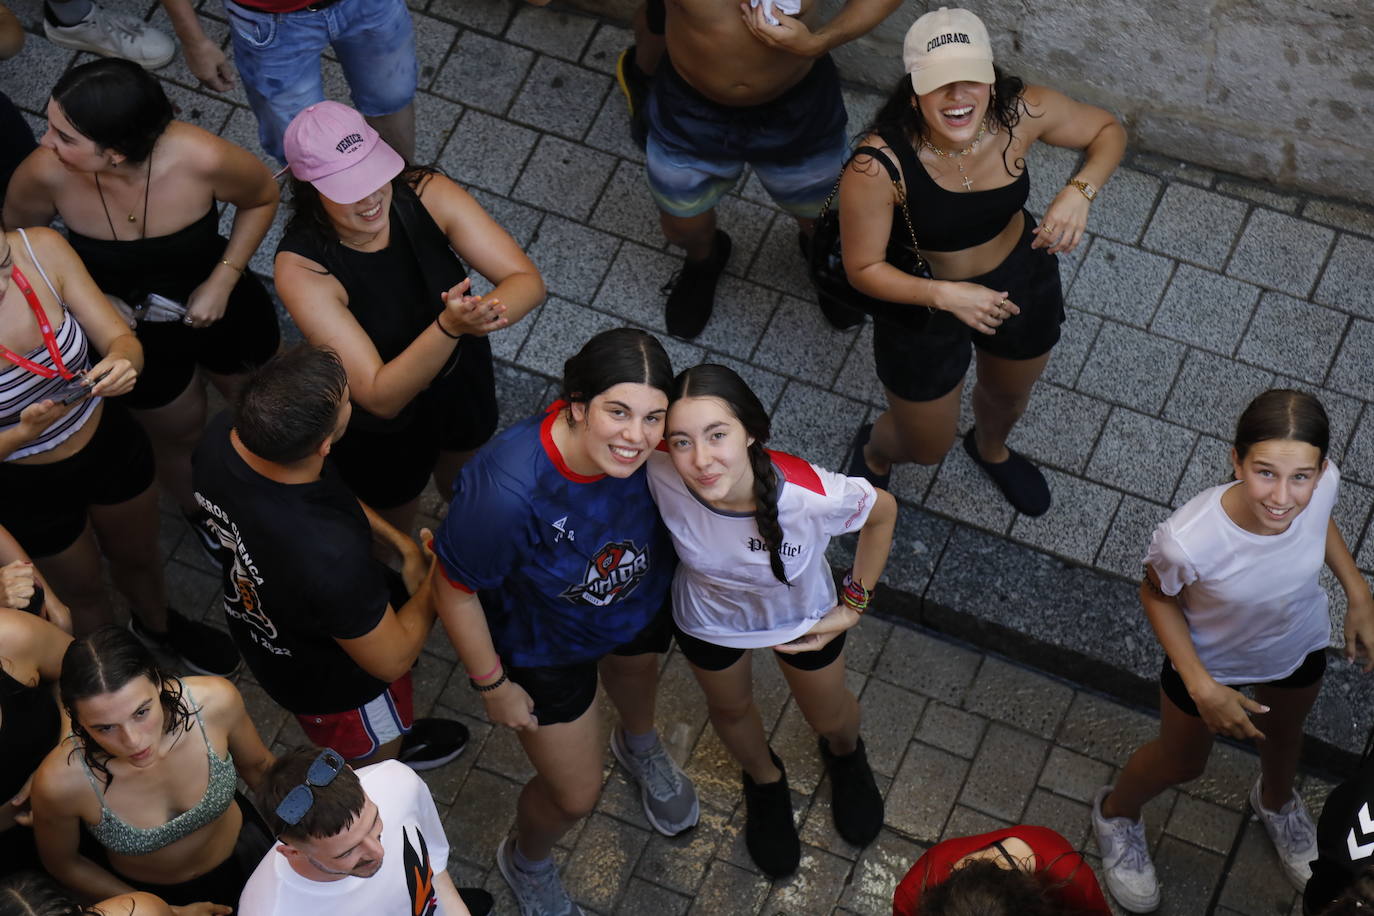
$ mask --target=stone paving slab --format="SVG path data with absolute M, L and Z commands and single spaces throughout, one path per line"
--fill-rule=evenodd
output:
M 871 619 L 851 639 L 849 665 L 869 717 L 875 761 L 889 805 L 888 829 L 868 850 L 846 849 L 827 827 L 826 784 L 771 660 L 758 665 L 759 706 L 805 780 L 795 802 L 808 853 L 802 876 L 774 885 L 755 873 L 742 851 L 737 776 L 706 722 L 699 695 L 679 657 L 665 667 L 665 735 L 702 786 L 709 815 L 695 836 L 668 842 L 647 829 L 616 767 L 596 816 L 569 836 L 559 853 L 590 912 L 884 912 L 891 886 L 925 845 L 952 834 L 1029 816 L 1054 824 L 1080 841 L 1082 809 L 1092 792 L 1154 728 L 1152 716 L 1085 690 L 1086 683 L 1148 706 L 1160 652 L 1139 611 L 1134 584 L 1149 531 L 1170 509 L 1227 474 L 1227 435 L 1241 406 L 1263 387 L 1280 383 L 1318 391 L 1334 418 L 1333 452 L 1348 479 L 1336 516 L 1363 571 L 1374 571 L 1374 537 L 1367 533 L 1374 496 L 1374 308 L 1367 264 L 1374 253 L 1374 210 L 1273 188 L 1144 152 L 1133 152 L 1100 198 L 1079 251 L 1060 258 L 1069 307 L 1063 338 L 1012 442 L 1047 468 L 1057 505 L 1041 520 L 1020 517 L 1000 500 L 958 447 L 936 468 L 900 468 L 893 483 L 903 508 L 883 605 L 899 624 Z M 419 152 L 465 184 L 534 257 L 549 281 L 551 300 L 521 324 L 493 336 L 503 415 L 508 422 L 546 402 L 563 358 L 595 331 L 627 322 L 662 333 L 661 286 L 682 256 L 664 243 L 612 73 L 628 29 L 575 12 L 488 0 L 413 0 L 421 71 Z M 792 220 L 772 206 L 755 177 L 748 174 L 720 209 L 735 246 L 713 325 L 694 343 L 664 339 L 677 366 L 712 358 L 738 368 L 776 415 L 779 445 L 839 467 L 855 426 L 884 405 L 872 372 L 871 331 L 831 332 L 811 307 Z M 1169 912 L 1279 913 L 1293 907 L 1291 891 L 1273 884 L 1274 857 L 1246 820 L 1242 800 L 1256 765 L 1249 752 L 1221 744 L 1207 776 L 1147 808 Z M 490 864 L 528 767 L 509 736 L 484 723 L 446 641 L 437 633 L 420 664 L 423 703 L 472 727 L 473 745 L 456 764 L 428 775 L 454 839 L 454 873 L 497 890 L 502 913 L 512 904 Z M 41 36 L 39 0 L 10 3 L 31 34 L 21 57 L 0 64 L 0 84 L 39 132 L 48 89 L 65 68 L 89 57 L 56 50 Z M 1330 749 L 1358 747 L 1374 716 L 1370 682 L 1334 664 L 1309 730 Z M 181 116 L 260 152 L 241 86 L 225 96 L 202 92 L 179 61 L 159 73 Z M 221 627 L 214 581 L 173 515 L 162 538 L 175 602 Z M 1043 208 L 1078 161 L 1075 152 L 1044 148 L 1031 154 L 1032 208 Z M 302 740 L 298 727 L 244 678 L 245 697 L 266 738 L 278 748 Z M 1018 751 L 1035 775 L 993 781 L 989 761 Z M 878 96 L 847 87 L 852 132 L 877 108 Z M 160 6 L 147 0 L 107 0 L 108 6 L 163 22 Z M 206 31 L 227 42 L 220 3 L 204 0 Z M 267 272 L 285 211 L 252 262 Z M 1045 703 L 994 702 L 1007 686 Z M 1302 789 L 1318 803 L 1328 784 L 1309 773 Z M 948 641 L 943 632 L 1001 651 L 1006 659 Z M 343 92 L 336 62 L 325 60 L 326 87 Z M 1073 683 L 1046 678 L 1023 663 L 1075 678 Z M 837 564 L 853 546 L 836 544 Z

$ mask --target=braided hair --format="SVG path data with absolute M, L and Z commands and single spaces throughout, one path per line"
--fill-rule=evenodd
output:
M 765 446 L 771 431 L 771 421 L 761 402 L 739 375 L 729 368 L 718 364 L 702 364 L 682 372 L 676 377 L 670 403 L 687 397 L 713 397 L 723 402 L 740 422 L 746 433 L 753 441 L 747 448 L 754 481 L 755 519 L 761 539 L 768 551 L 771 570 L 778 581 L 790 586 L 780 552 L 783 541 L 783 533 L 778 516 L 779 481 L 770 456 Z

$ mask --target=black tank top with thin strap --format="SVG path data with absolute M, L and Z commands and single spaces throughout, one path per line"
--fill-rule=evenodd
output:
M 950 191 L 938 185 L 922 165 L 909 141 L 884 133 L 883 139 L 897 156 L 905 181 L 910 213 L 919 246 L 930 251 L 961 251 L 987 242 L 1004 230 L 1014 215 L 1025 207 L 1029 195 L 1029 177 L 1026 169 L 1011 183 L 1003 187 L 963 192 Z M 907 230 L 900 208 L 894 207 L 892 232 L 895 238 L 907 239 Z
M 51 692 L 42 685 L 30 686 L 19 682 L 0 666 L 0 804 L 16 795 L 44 758 L 57 745 L 60 735 L 60 716 Z

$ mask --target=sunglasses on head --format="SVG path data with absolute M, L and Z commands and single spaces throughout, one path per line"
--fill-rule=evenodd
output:
M 286 825 L 293 826 L 299 823 L 313 806 L 316 799 L 311 787 L 320 788 L 329 786 L 346 765 L 344 759 L 333 749 L 324 749 L 314 760 L 307 771 L 304 783 L 296 786 L 285 796 L 275 809 L 275 815 Z

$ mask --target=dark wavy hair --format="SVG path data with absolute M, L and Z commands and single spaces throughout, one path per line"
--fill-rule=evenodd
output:
M 728 367 L 716 364 L 702 364 L 679 373 L 669 403 L 691 397 L 714 397 L 725 403 L 754 441 L 748 447 L 748 455 L 754 480 L 755 520 L 761 539 L 767 547 L 771 570 L 778 581 L 790 586 L 780 552 L 784 536 L 778 517 L 779 482 L 771 459 L 765 446 L 771 434 L 771 422 L 766 410 L 755 394 L 738 374 Z
M 301 343 L 277 354 L 250 376 L 240 389 L 233 413 L 234 428 L 244 446 L 257 457 L 279 464 L 293 464 L 311 455 L 333 434 L 347 386 L 346 372 L 337 354 L 328 348 Z
M 882 132 L 900 135 L 917 142 L 925 135 L 925 121 L 917 103 L 917 97 L 910 75 L 904 74 L 875 115 L 873 120 L 859 136 Z M 994 64 L 994 80 L 986 119 L 992 124 L 1007 131 L 1007 140 L 1003 150 L 1003 160 L 1009 174 L 1013 174 L 1005 164 L 1005 154 L 1014 140 L 1014 129 L 1020 122 L 1022 116 L 1038 117 L 1027 110 L 1023 97 L 1025 85 L 1021 78 L 1006 73 Z M 1015 164 L 1018 169 L 1024 169 L 1024 159 L 1018 159 Z
M 53 88 L 51 96 L 75 128 L 102 148 L 114 150 L 135 163 L 147 160 L 157 141 L 173 118 L 174 111 L 159 82 L 139 65 L 117 58 L 103 58 L 72 68 L 61 77 Z
M 288 171 L 292 214 L 287 222 L 286 233 L 301 232 L 325 242 L 338 242 L 338 233 L 324 208 L 319 191 L 309 182 L 298 179 Z M 394 194 L 396 189 L 403 184 L 417 193 L 430 176 L 443 173 L 438 169 L 431 166 L 408 166 L 390 181 Z
M 28 871 L 14 874 L 0 880 L 0 916 L 106 916 L 92 907 L 85 907 L 74 901 L 47 875 L 39 872 Z M 136 907 L 131 904 L 130 913 Z
M 623 383 L 644 384 L 659 390 L 671 399 L 674 386 L 671 362 L 661 343 L 652 335 L 639 329 L 624 327 L 601 332 L 588 340 L 579 351 L 565 362 L 561 386 L 561 398 L 569 403 L 586 403 L 613 386 Z
M 1329 448 L 1330 432 L 1328 415 L 1320 401 L 1310 393 L 1289 389 L 1269 389 L 1251 401 L 1238 420 L 1233 445 L 1240 459 L 1244 460 L 1251 447 L 1260 442 L 1274 440 L 1293 440 L 1309 444 L 1319 449 L 1320 459 L 1325 459 Z
M 179 678 L 161 669 L 151 651 L 126 629 L 110 624 L 70 643 L 64 655 L 59 683 L 60 700 L 70 718 L 72 732 L 81 742 L 71 753 L 81 752 L 90 770 L 102 774 L 106 787 L 114 780 L 105 763 L 111 758 L 88 733 L 79 720 L 75 707 L 81 700 L 118 691 L 138 677 L 145 677 L 157 688 L 164 717 L 164 731 L 169 734 L 179 729 L 185 732 L 191 729 L 194 710 L 189 707 Z
M 1048 868 L 1030 872 L 1017 868 L 1006 868 L 991 860 L 977 860 L 953 869 L 945 881 L 924 887 L 917 907 L 922 916 L 1072 916 L 1078 910 L 1067 910 L 1053 898 L 1054 892 L 1071 881 L 1072 875 L 1061 881 L 1052 881 L 1048 876 Z M 1078 859 L 1076 869 L 1085 867 L 1082 858 L 1074 854 Z

